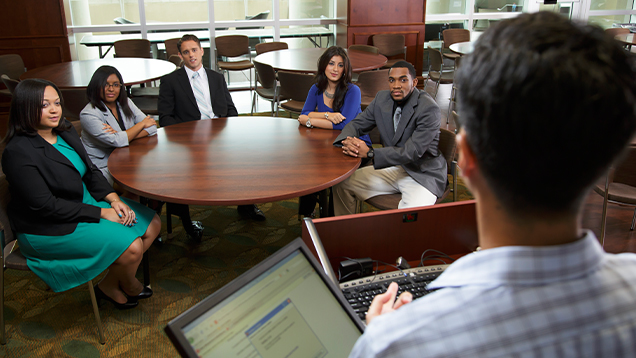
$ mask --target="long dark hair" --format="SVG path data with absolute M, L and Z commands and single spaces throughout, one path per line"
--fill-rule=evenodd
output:
M 108 77 L 113 74 L 117 76 L 121 86 L 117 101 L 123 112 L 124 116 L 130 118 L 134 116 L 134 115 L 128 104 L 128 100 L 125 89 L 123 86 L 123 79 L 119 71 L 114 67 L 105 65 L 98 68 L 93 75 L 88 85 L 86 93 L 90 103 L 93 107 L 105 112 L 107 112 L 106 106 L 104 105 L 103 100 Z
M 331 46 L 321 56 L 318 61 L 318 70 L 315 76 L 315 82 L 321 94 L 327 89 L 328 83 L 328 79 L 324 72 L 332 57 L 339 56 L 343 59 L 344 65 L 344 70 L 336 86 L 332 107 L 335 112 L 338 112 L 344 104 L 344 99 L 348 88 L 348 84 L 351 83 L 352 74 L 350 61 L 346 52 L 342 47 L 336 46 Z
M 41 121 L 42 117 L 42 109 L 45 89 L 49 86 L 55 89 L 60 99 L 61 107 L 64 108 L 63 98 L 60 91 L 56 85 L 49 81 L 41 79 L 25 79 L 18 84 L 12 96 L 7 133 L 2 143 L 7 143 L 16 135 L 22 135 L 35 136 L 37 133 L 37 128 Z M 64 118 L 62 109 L 58 125 L 54 130 L 58 132 L 69 130 L 71 126 Z

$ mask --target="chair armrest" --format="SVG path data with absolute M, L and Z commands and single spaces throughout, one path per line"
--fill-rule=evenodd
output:
M 451 174 L 453 178 L 453 202 L 458 201 L 458 193 L 457 189 L 458 185 L 457 183 L 458 181 L 457 168 L 458 170 L 457 161 L 453 160 L 451 163 Z

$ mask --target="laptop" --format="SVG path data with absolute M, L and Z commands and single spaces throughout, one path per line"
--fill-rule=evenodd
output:
M 364 329 L 364 325 L 351 308 L 338 288 L 326 275 L 303 241 L 298 238 L 171 321 L 165 328 L 166 333 L 182 357 L 312 357 L 316 358 L 348 356 Z

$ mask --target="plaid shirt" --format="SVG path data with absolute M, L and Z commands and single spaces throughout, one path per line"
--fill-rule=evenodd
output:
M 441 289 L 390 313 L 376 318 L 355 345 L 350 357 L 601 357 L 636 357 L 636 254 L 608 254 L 603 251 L 593 233 L 587 232 L 584 238 L 570 244 L 546 247 L 499 247 L 470 254 L 456 261 L 428 287 Z

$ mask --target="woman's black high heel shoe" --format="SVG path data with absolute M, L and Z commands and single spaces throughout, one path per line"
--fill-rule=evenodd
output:
M 121 310 L 133 308 L 137 306 L 138 302 L 137 301 L 131 302 L 133 301 L 128 301 L 125 303 L 119 303 L 114 300 L 110 297 L 105 294 L 98 286 L 99 285 L 95 285 L 94 288 L 95 295 L 99 306 L 101 300 L 105 300 L 111 302 L 115 307 L 116 308 Z
M 142 290 L 138 295 L 134 296 L 128 295 L 124 290 L 124 294 L 128 297 L 129 301 L 131 301 L 135 302 L 141 299 L 145 299 L 150 298 L 153 294 L 153 290 L 149 287 L 145 286 Z

